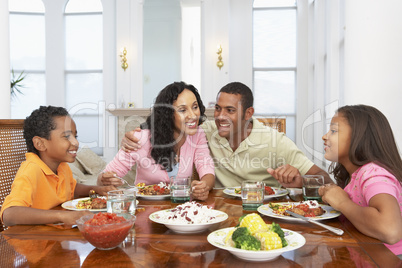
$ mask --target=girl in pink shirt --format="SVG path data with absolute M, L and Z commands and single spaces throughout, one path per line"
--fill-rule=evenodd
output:
M 325 148 L 325 158 L 332 162 L 330 169 L 336 180 L 338 185 L 330 184 L 321 187 L 319 191 L 323 201 L 329 204 L 335 209 L 339 211 L 362 233 L 380 240 L 396 255 L 401 258 L 402 254 L 402 161 L 390 126 L 385 116 L 374 107 L 362 105 L 340 107 L 332 119 L 328 133 L 323 136 Z
M 214 164 L 210 154 L 205 134 L 199 126 L 205 119 L 205 108 L 196 88 L 183 82 L 175 82 L 165 87 L 158 95 L 150 115 L 141 127 L 141 131 L 134 134 L 140 140 L 141 148 L 135 151 L 126 152 L 122 148 L 115 157 L 107 166 L 104 173 L 100 174 L 98 178 L 98 184 L 119 186 L 123 183 L 116 176 L 123 177 L 136 163 L 136 183 L 155 184 L 162 182 L 169 183 L 169 175 L 175 174 L 182 177 L 191 177 L 195 165 L 201 181 L 192 181 L 192 194 L 194 198 L 205 200 L 215 183 Z

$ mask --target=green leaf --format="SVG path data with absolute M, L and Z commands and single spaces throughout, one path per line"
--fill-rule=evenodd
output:
M 21 84 L 26 77 L 26 73 L 25 75 L 23 70 L 17 78 L 16 76 L 13 69 L 11 70 L 12 76 L 12 78 L 10 82 L 10 92 L 11 96 L 16 96 L 17 93 L 23 94 L 22 90 L 25 86 Z

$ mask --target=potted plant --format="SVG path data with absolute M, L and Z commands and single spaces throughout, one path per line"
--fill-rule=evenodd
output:
M 22 89 L 23 87 L 24 89 L 24 85 L 22 85 L 23 80 L 27 77 L 26 76 L 24 73 L 24 71 L 23 70 L 17 78 L 16 76 L 13 69 L 12 70 L 12 78 L 10 82 L 10 91 L 11 97 L 17 96 L 15 95 L 18 93 L 23 94 Z

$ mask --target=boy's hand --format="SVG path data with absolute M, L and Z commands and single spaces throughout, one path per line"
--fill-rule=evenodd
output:
M 122 139 L 121 144 L 121 149 L 125 151 L 125 152 L 136 151 L 140 148 L 141 148 L 141 146 L 138 137 L 137 139 L 134 135 L 135 132 L 140 132 L 141 130 L 138 126 L 136 129 L 125 133 L 125 135 Z
M 123 185 L 123 182 L 119 179 L 115 173 L 116 172 L 106 172 L 99 174 L 97 181 L 97 185 L 104 186 L 113 186 L 117 187 Z

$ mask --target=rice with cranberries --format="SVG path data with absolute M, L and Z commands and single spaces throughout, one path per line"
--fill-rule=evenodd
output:
M 170 210 L 165 211 L 160 215 L 162 220 L 167 223 L 188 224 L 198 224 L 209 223 L 215 221 L 216 216 L 219 212 L 214 210 L 209 207 L 205 205 L 200 204 L 194 201 L 190 202 L 187 202 L 183 204 L 179 205 L 175 208 Z

